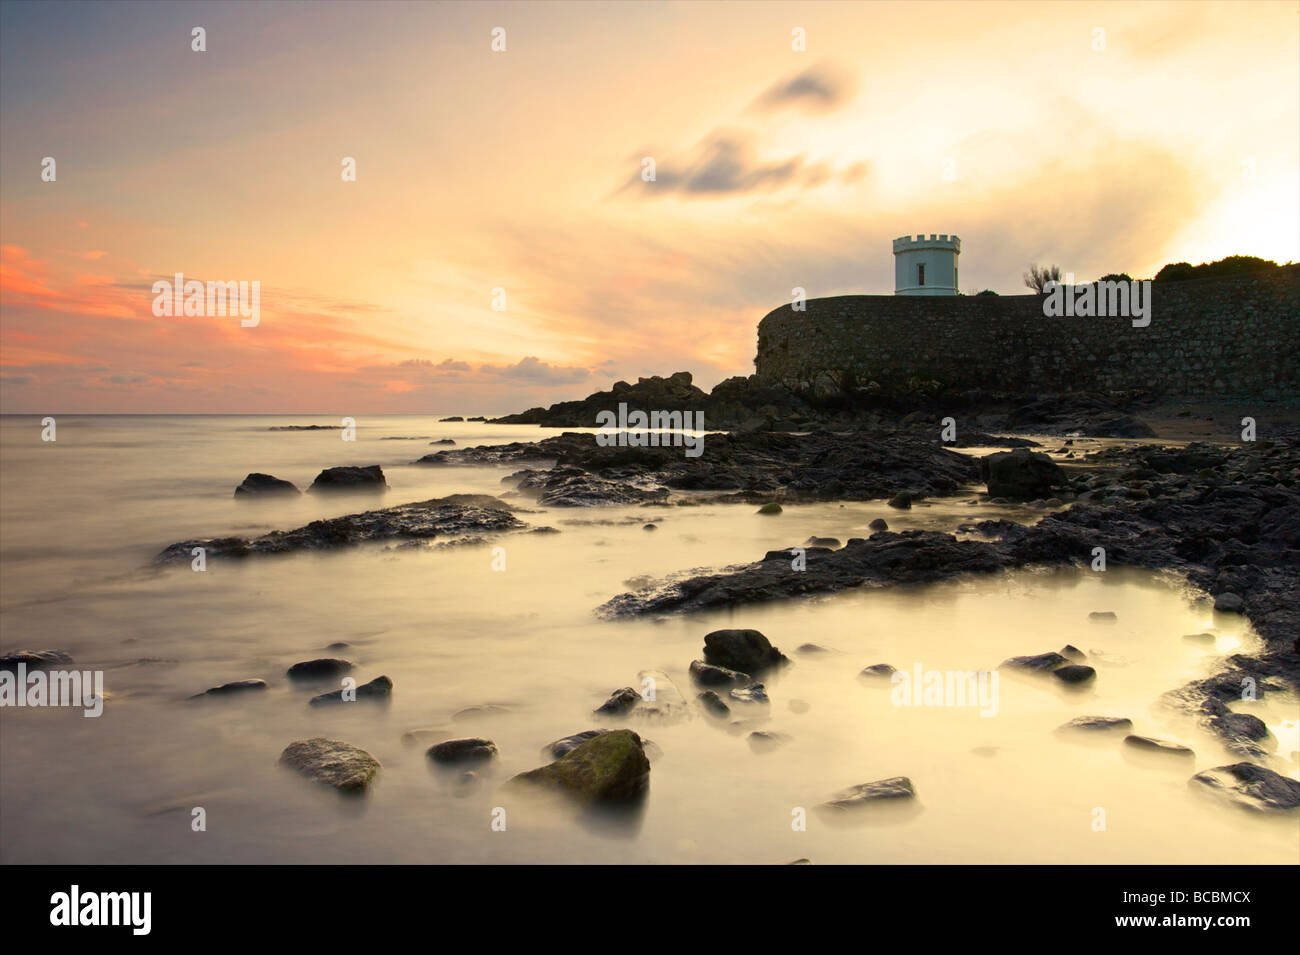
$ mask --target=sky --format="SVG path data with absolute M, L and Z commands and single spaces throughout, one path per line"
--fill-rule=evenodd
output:
M 7 413 L 502 413 L 584 396 L 620 379 L 690 370 L 701 387 L 753 371 L 757 321 L 794 295 L 892 294 L 892 238 L 923 232 L 961 235 L 961 290 L 1020 294 L 1029 263 L 1056 264 L 1086 281 L 1114 271 L 1150 278 L 1163 264 L 1245 254 L 1300 261 L 1300 3 L 1263 3 L 635 3 L 232 3 L 0 3 L 0 410 Z M 188 280 L 259 282 L 260 321 L 248 328 L 235 316 L 155 316 L 154 283 L 179 273 Z M 355 181 L 344 181 L 344 159 L 355 159 Z

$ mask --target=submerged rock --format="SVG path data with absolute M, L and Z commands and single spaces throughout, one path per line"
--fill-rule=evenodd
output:
M 869 666 L 860 671 L 859 678 L 874 682 L 890 682 L 897 669 L 891 665 L 886 663 L 882 663 Z
M 1057 652 L 1049 652 L 1044 654 L 1013 657 L 1004 661 L 999 667 L 1029 670 L 1043 672 L 1048 672 L 1067 663 L 1067 658 Z
M 265 690 L 269 687 L 264 680 L 258 679 L 239 680 L 212 687 L 207 690 L 193 696 L 192 699 L 212 696 L 231 695 L 246 691 L 258 691 Z
M 294 664 L 286 671 L 286 675 L 293 680 L 318 680 L 341 675 L 350 672 L 355 666 L 348 660 L 336 658 L 319 658 Z
M 748 734 L 747 741 L 754 752 L 759 753 L 772 752 L 791 741 L 791 737 L 783 733 L 767 731 L 754 731 Z
M 65 651 L 57 649 L 31 650 L 26 649 L 11 652 L 0 657 L 0 670 L 16 671 L 19 664 L 23 664 L 28 670 L 43 668 L 54 668 L 73 664 L 73 657 Z
M 788 659 L 759 631 L 750 629 L 723 629 L 705 635 L 704 658 L 707 664 L 750 674 L 757 674 L 772 667 L 788 663 Z
M 714 690 L 707 690 L 698 694 L 697 699 L 709 714 L 720 717 L 727 717 L 730 712 L 730 708 L 719 696 Z
M 1141 751 L 1179 757 L 1194 757 L 1194 751 L 1187 747 L 1173 742 L 1139 735 L 1129 735 L 1124 738 L 1124 743 Z
M 380 770 L 382 765 L 369 753 L 344 741 L 319 737 L 292 743 L 281 753 L 280 763 L 296 770 L 308 778 L 343 792 L 355 793 L 366 789 Z
M 733 699 L 741 702 L 763 704 L 769 704 L 770 700 L 762 683 L 754 683 L 745 687 L 731 689 L 729 695 Z
M 1300 808 L 1300 783 L 1254 763 L 1243 762 L 1232 765 L 1222 766 L 1198 773 L 1189 780 L 1189 785 L 1196 787 L 1234 805 L 1255 811 L 1288 811 Z
M 828 801 L 820 805 L 819 808 L 839 812 L 854 811 L 882 803 L 886 804 L 914 799 L 916 795 L 912 782 L 908 777 L 899 776 L 862 784 L 843 790 L 836 794 Z
M 370 466 L 343 466 L 324 469 L 317 476 L 309 488 L 310 492 L 355 491 L 384 491 L 389 489 L 380 464 Z
M 696 660 L 691 663 L 689 670 L 694 679 L 703 685 L 712 686 L 737 685 L 751 682 L 750 674 Z
M 196 539 L 175 543 L 164 549 L 154 560 L 158 563 L 190 563 L 194 547 L 204 548 L 207 559 L 245 557 L 301 551 L 334 549 L 375 541 L 445 538 L 463 539 L 468 536 L 522 529 L 526 526 L 511 513 L 509 504 L 491 496 L 464 494 L 316 521 L 290 531 L 274 531 L 253 539 L 236 538 Z
M 1107 732 L 1128 731 L 1132 729 L 1133 724 L 1131 719 L 1099 716 L 1079 716 L 1057 728 L 1061 731 Z
M 1091 680 L 1096 677 L 1096 671 L 1093 667 L 1079 664 L 1067 664 L 1052 671 L 1052 675 L 1063 682 L 1070 684 L 1077 684 Z
M 289 481 L 276 478 L 270 475 L 261 473 L 250 473 L 234 491 L 234 498 L 246 500 L 257 497 L 270 497 L 293 496 L 301 493 L 297 487 Z
M 624 715 L 633 709 L 642 700 L 640 695 L 633 687 L 624 687 L 614 692 L 607 701 L 595 710 L 596 714 Z
M 499 754 L 495 742 L 482 738 L 467 738 L 443 741 L 428 748 L 426 756 L 435 761 L 444 763 L 481 761 L 493 759 Z
M 560 792 L 581 802 L 597 802 L 624 801 L 640 797 L 648 787 L 650 767 L 640 736 L 631 730 L 614 730 L 602 733 L 580 744 L 553 763 L 515 776 L 508 785 L 526 784 Z
M 390 678 L 385 675 L 381 675 L 373 680 L 356 687 L 351 692 L 341 689 L 335 691 L 324 693 L 312 698 L 309 702 L 314 706 L 366 700 L 386 702 L 391 698 L 393 684 Z M 348 696 L 355 696 L 349 700 Z

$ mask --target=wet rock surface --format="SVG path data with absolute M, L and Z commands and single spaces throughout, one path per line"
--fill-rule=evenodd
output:
M 249 473 L 234 492 L 234 498 L 245 500 L 253 498 L 295 496 L 301 493 L 297 487 L 289 481 L 280 479 L 270 475 L 261 473 Z
M 498 755 L 497 746 L 490 740 L 478 737 L 449 740 L 431 746 L 427 751 L 427 756 L 434 761 L 442 763 L 477 762 L 493 759 Z
M 493 534 L 522 529 L 527 525 L 513 515 L 509 504 L 487 495 L 462 494 L 317 521 L 291 531 L 274 531 L 253 539 L 235 538 L 197 539 L 172 544 L 157 555 L 154 562 L 162 564 L 190 563 L 194 548 L 203 548 L 207 559 L 238 558 L 312 550 L 327 550 L 374 542 L 401 540 L 463 539 L 477 535 Z
M 0 670 L 16 671 L 19 664 L 23 664 L 28 670 L 43 668 L 55 668 L 72 664 L 73 660 L 72 656 L 65 651 L 57 649 L 29 650 L 25 649 L 10 652 L 0 656 Z
M 1300 783 L 1254 763 L 1242 762 L 1237 764 L 1218 767 L 1198 773 L 1189 781 L 1189 785 L 1234 805 L 1256 811 L 1288 811 L 1300 809 Z
M 380 492 L 389 489 L 381 467 L 376 465 L 368 466 L 343 466 L 324 469 L 317 476 L 309 488 L 309 492 L 364 491 Z
M 640 735 L 630 730 L 613 730 L 601 733 L 579 744 L 553 763 L 516 776 L 510 781 L 509 786 L 528 785 L 559 792 L 582 803 L 627 801 L 642 796 L 648 788 L 650 767 Z
M 903 432 L 834 434 L 823 431 L 800 435 L 765 432 L 707 435 L 702 456 L 688 458 L 681 447 L 602 447 L 591 433 L 568 433 L 534 442 L 439 451 L 424 456 L 414 463 L 426 465 L 552 464 L 550 468 L 527 468 L 509 477 L 519 491 L 538 495 L 539 503 L 578 506 L 606 503 L 637 503 L 667 500 L 669 491 L 726 491 L 735 499 L 762 505 L 778 503 L 771 499 L 774 492 L 784 501 L 867 500 L 893 497 L 903 491 L 916 496 L 950 494 L 976 481 L 979 469 L 973 458 L 941 446 L 937 438 Z
M 314 781 L 346 793 L 359 793 L 367 788 L 381 769 L 381 765 L 371 754 L 347 742 L 320 737 L 293 742 L 281 753 L 280 762 Z
M 704 637 L 704 661 L 711 666 L 747 674 L 757 674 L 769 669 L 790 662 L 760 631 L 749 629 L 727 629 L 710 632 Z

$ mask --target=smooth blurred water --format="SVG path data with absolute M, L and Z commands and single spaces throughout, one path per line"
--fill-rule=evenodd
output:
M 276 424 L 339 424 L 337 417 L 58 416 L 57 442 L 41 442 L 39 417 L 0 418 L 0 649 L 64 647 L 80 667 L 104 670 L 108 701 L 99 720 L 68 709 L 0 709 L 0 859 L 6 862 L 778 862 L 805 856 L 816 862 L 1295 863 L 1300 843 L 1294 820 L 1266 819 L 1206 802 L 1186 787 L 1192 771 L 1239 761 L 1158 698 L 1256 639 L 1240 618 L 1214 615 L 1172 576 L 1132 572 L 1026 571 L 915 588 L 873 589 L 689 617 L 602 622 L 591 611 L 636 578 L 741 563 L 814 536 L 863 537 L 876 516 L 899 528 L 946 529 L 984 516 L 1034 520 L 1038 512 L 971 504 L 973 493 L 900 512 L 879 503 L 793 505 L 771 518 L 746 505 L 540 510 L 520 517 L 561 532 L 502 536 L 507 569 L 494 571 L 491 548 L 395 549 L 387 545 L 155 571 L 148 563 L 167 544 L 193 537 L 249 535 L 379 506 L 370 496 L 236 502 L 231 492 L 249 471 L 268 472 L 305 488 L 324 466 L 382 464 L 391 486 L 383 505 L 464 492 L 502 493 L 506 468 L 412 466 L 438 437 L 466 445 L 535 439 L 559 431 L 399 416 L 358 418 L 355 444 L 331 432 L 270 432 Z M 702 715 L 668 725 L 594 718 L 590 711 L 648 667 L 665 670 L 688 700 L 697 694 L 686 673 L 708 631 L 726 626 L 757 627 L 796 661 L 768 682 L 770 709 L 732 704 L 733 727 Z M 638 812 L 578 815 L 522 805 L 496 788 L 512 774 L 540 765 L 545 743 L 582 730 L 626 723 L 658 745 L 648 798 Z M 904 669 L 989 669 L 1010 656 L 1058 649 L 1067 642 L 1093 653 L 1099 678 L 1082 693 L 1004 675 L 993 718 L 973 708 L 893 706 L 889 687 L 864 686 L 857 672 L 879 661 Z M 284 745 L 313 735 L 344 739 L 372 752 L 385 767 L 367 798 L 346 801 L 276 765 Z M 386 673 L 395 684 L 391 705 L 307 706 L 322 687 L 290 686 L 283 671 L 343 640 L 361 682 Z M 828 826 L 812 808 L 843 787 L 899 774 L 914 780 L 921 811 L 849 829 Z M 1180 740 L 1197 751 L 1189 763 L 1134 761 L 1115 739 L 1092 746 L 1065 741 L 1053 729 L 1079 714 L 1130 716 L 1138 733 Z M 474 788 L 428 763 L 428 743 L 476 734 L 494 739 L 502 756 Z M 1273 728 L 1281 757 L 1273 767 L 1296 776 L 1296 699 L 1274 697 L 1248 706 Z M 198 702 L 186 697 L 221 682 L 257 677 L 272 684 L 266 693 Z M 774 752 L 754 752 L 746 734 L 757 727 L 791 737 Z M 1205 649 L 1180 638 L 1218 626 L 1218 644 Z M 490 702 L 499 710 L 453 721 L 454 712 Z M 194 806 L 206 809 L 207 831 L 190 830 Z M 493 808 L 506 809 L 506 832 L 491 830 Z M 1115 610 L 1116 624 L 1090 622 L 1093 610 Z M 403 742 L 406 730 L 430 729 L 420 745 Z M 799 808 L 808 810 L 807 832 L 791 828 Z M 805 642 L 828 652 L 798 653 Z

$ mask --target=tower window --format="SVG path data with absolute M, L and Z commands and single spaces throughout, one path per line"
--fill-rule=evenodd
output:
M 918 264 L 918 286 L 925 286 L 925 264 Z

